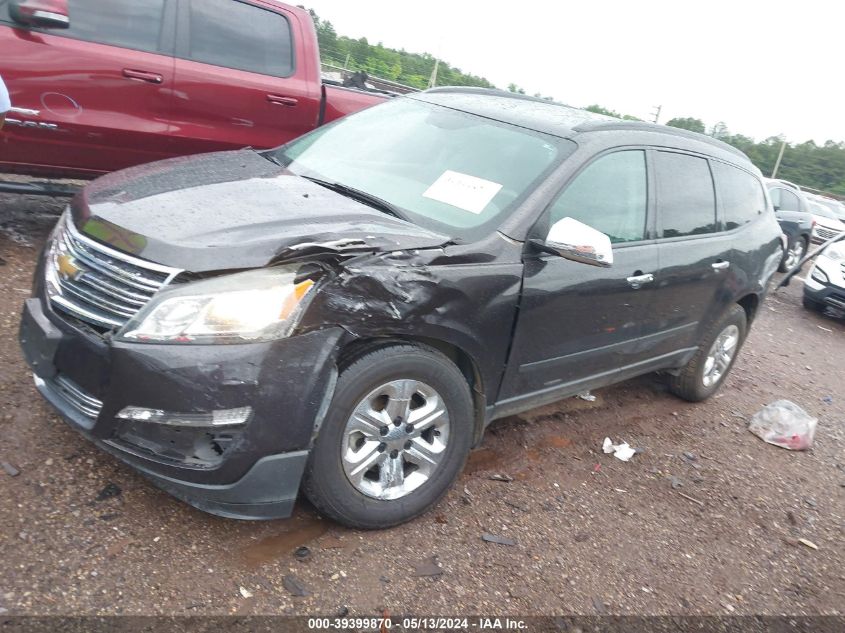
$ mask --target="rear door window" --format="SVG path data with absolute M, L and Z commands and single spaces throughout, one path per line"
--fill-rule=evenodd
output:
M 608 235 L 613 243 L 637 241 L 645 239 L 647 208 L 647 174 L 644 150 L 625 150 L 602 156 L 587 166 L 567 187 L 551 207 L 550 225 L 561 219 L 568 217 L 578 220 Z
M 787 211 L 801 211 L 800 201 L 797 195 L 791 191 L 782 188 L 778 188 L 771 191 L 777 192 L 778 196 L 776 201 L 773 195 L 773 203 L 777 208 L 778 210 Z
M 686 154 L 659 151 L 654 154 L 657 173 L 657 195 L 659 236 L 665 238 L 701 235 L 715 232 L 717 228 L 714 185 L 708 161 L 703 158 Z
M 165 5 L 165 0 L 109 0 L 106 4 L 101 0 L 69 0 L 68 5 L 70 24 L 67 30 L 51 30 L 50 33 L 82 40 L 149 52 L 159 52 Z
M 236 0 L 190 0 L 190 41 L 188 57 L 195 61 L 272 76 L 285 77 L 292 75 L 294 68 L 291 28 L 287 18 L 278 13 Z
M 720 198 L 723 214 L 724 230 L 733 230 L 751 222 L 764 212 L 766 208 L 766 203 L 763 187 L 759 180 L 749 173 L 730 165 L 714 161 L 712 164 Z

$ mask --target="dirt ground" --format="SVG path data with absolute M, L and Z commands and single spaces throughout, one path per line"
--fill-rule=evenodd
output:
M 802 309 L 799 282 L 767 300 L 733 372 L 719 395 L 704 404 L 688 404 L 668 395 L 658 377 L 645 377 L 597 392 L 597 402 L 572 399 L 493 424 L 454 489 L 435 509 L 409 524 L 381 532 L 352 531 L 322 520 L 303 502 L 292 519 L 255 523 L 221 519 L 199 512 L 165 494 L 69 429 L 38 396 L 18 349 L 16 334 L 21 303 L 28 294 L 37 251 L 64 201 L 0 195 L 0 458 L 20 472 L 14 477 L 0 470 L 0 614 L 263 614 L 378 615 L 386 609 L 393 614 L 841 614 L 845 603 L 845 323 Z M 747 420 L 765 404 L 786 397 L 820 419 L 813 450 L 797 454 L 769 445 L 746 431 Z M 600 452 L 605 435 L 643 449 L 628 464 Z M 485 542 L 483 532 L 512 539 L 512 546 Z M 302 561 L 293 552 L 302 545 L 310 554 Z

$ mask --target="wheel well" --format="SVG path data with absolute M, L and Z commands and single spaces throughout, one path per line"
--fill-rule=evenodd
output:
M 425 337 L 393 337 L 362 339 L 355 339 L 341 349 L 338 359 L 338 367 L 340 372 L 362 356 L 377 349 L 397 344 L 414 343 L 430 347 L 437 350 L 451 360 L 459 369 L 469 385 L 474 407 L 474 445 L 480 441 L 485 426 L 486 410 L 486 400 L 483 380 L 476 364 L 470 355 L 460 348 L 444 341 Z
M 737 302 L 745 311 L 747 319 L 747 323 L 750 325 L 753 321 L 756 315 L 759 304 L 759 297 L 755 294 L 749 294 L 742 298 Z

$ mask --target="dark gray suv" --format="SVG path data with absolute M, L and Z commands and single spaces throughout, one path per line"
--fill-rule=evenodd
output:
M 558 105 L 499 92 L 470 89 L 437 89 L 370 108 L 268 152 L 241 151 L 175 159 L 114 173 L 92 183 L 75 198 L 47 243 L 22 320 L 21 343 L 40 391 L 74 428 L 178 497 L 208 512 L 240 518 L 287 517 L 300 490 L 325 514 L 348 525 L 375 529 L 405 521 L 425 511 L 446 492 L 489 423 L 499 418 L 648 372 L 664 371 L 675 395 L 701 401 L 716 392 L 733 364 L 783 254 L 781 233 L 757 169 L 737 150 L 707 137 L 666 127 L 615 120 Z

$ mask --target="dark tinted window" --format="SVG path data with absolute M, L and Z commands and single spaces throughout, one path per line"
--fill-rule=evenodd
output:
M 659 221 L 661 225 L 661 236 L 666 238 L 710 233 L 716 231 L 715 197 L 712 178 L 707 160 L 697 157 L 684 154 L 665 152 L 656 152 L 657 176 L 657 198 L 659 210 Z
M 192 0 L 190 14 L 190 58 L 196 61 L 268 75 L 284 77 L 293 73 L 293 57 L 290 26 L 286 18 L 277 13 L 235 0 Z
M 647 198 L 647 183 L 644 151 L 639 150 L 617 152 L 601 157 L 586 167 L 564 191 L 551 208 L 551 224 L 565 217 L 576 219 L 608 235 L 613 243 L 641 240 L 645 237 Z
M 69 0 L 68 5 L 70 21 L 70 27 L 66 30 L 52 30 L 51 34 L 64 35 L 78 39 L 145 51 L 154 52 L 158 50 L 161 33 L 165 0 L 110 0 L 106 2 L 99 0 Z
M 761 183 L 752 175 L 735 167 L 726 164 L 714 162 L 713 168 L 724 216 L 724 230 L 731 230 L 742 226 L 750 222 L 763 213 L 766 207 L 766 202 Z
M 801 211 L 800 201 L 797 195 L 791 191 L 781 188 L 773 190 L 779 192 L 779 199 L 776 203 L 773 197 L 773 203 L 779 210 L 788 211 Z

